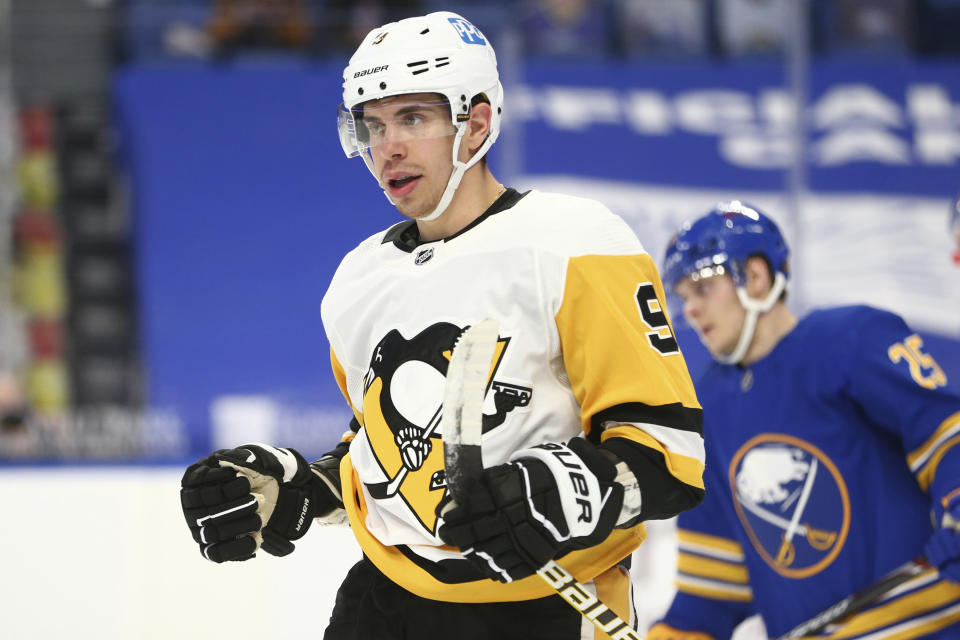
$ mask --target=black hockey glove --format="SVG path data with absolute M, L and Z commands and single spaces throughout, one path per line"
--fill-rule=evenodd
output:
M 194 539 L 207 559 L 217 562 L 251 559 L 259 547 L 276 556 L 287 555 L 294 550 L 293 542 L 305 534 L 314 518 L 326 515 L 342 506 L 338 469 L 339 459 L 329 460 L 325 457 L 309 465 L 299 453 L 292 449 L 280 449 L 260 444 L 247 444 L 235 449 L 219 450 L 187 468 L 181 483 L 181 501 L 185 517 Z
M 511 582 L 531 575 L 548 561 L 569 550 L 592 546 L 606 539 L 617 523 L 623 502 L 624 488 L 615 481 L 617 474 L 614 460 L 583 439 L 575 438 L 567 445 L 550 443 L 517 452 L 511 462 L 486 469 L 473 485 L 467 504 L 442 503 L 438 508 L 443 521 L 437 535 L 445 542 L 460 548 L 466 557 L 488 577 L 501 582 Z

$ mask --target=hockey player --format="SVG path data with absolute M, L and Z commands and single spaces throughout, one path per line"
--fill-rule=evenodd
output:
M 719 205 L 692 224 L 686 223 L 667 247 L 663 279 L 683 303 L 683 313 L 715 360 L 696 385 L 704 409 L 708 491 L 703 505 L 679 516 L 678 592 L 664 620 L 652 627 L 647 640 L 726 640 L 739 623 L 756 612 L 762 615 L 770 638 L 780 636 L 847 595 L 870 585 L 891 569 L 925 552 L 934 567 L 862 612 L 818 637 L 879 640 L 960 637 L 960 574 L 960 538 L 950 525 L 960 514 L 960 398 L 946 389 L 947 377 L 921 339 L 897 315 L 860 305 L 814 311 L 798 321 L 785 304 L 789 251 L 776 225 L 760 211 L 736 201 Z M 931 508 L 938 526 L 931 527 Z
M 385 25 L 368 34 L 345 69 L 339 127 L 345 154 L 362 158 L 389 201 L 408 219 L 364 241 L 343 259 L 323 300 L 322 312 L 335 378 L 355 414 L 351 430 L 337 449 L 310 464 L 296 451 L 254 444 L 217 452 L 187 469 L 181 489 L 185 515 L 204 556 L 218 562 L 251 558 L 259 548 L 276 555 L 288 554 L 314 518 L 333 519 L 345 513 L 365 556 L 343 580 L 325 638 L 528 638 L 575 639 L 594 636 L 593 627 L 533 572 L 554 557 L 624 619 L 631 619 L 629 580 L 622 564 L 645 538 L 644 520 L 670 517 L 702 501 L 702 413 L 665 311 L 664 293 L 655 265 L 627 225 L 598 202 L 533 190 L 522 193 L 498 183 L 483 158 L 499 134 L 503 99 L 493 48 L 474 25 L 454 13 L 440 12 Z M 484 473 L 462 505 L 446 499 L 440 417 L 447 362 L 463 328 L 486 317 L 497 319 L 501 332 L 490 371 L 483 421 Z

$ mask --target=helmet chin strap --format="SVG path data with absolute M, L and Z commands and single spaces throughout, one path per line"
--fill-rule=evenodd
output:
M 459 150 L 464 134 L 468 131 L 469 121 L 458 125 L 458 130 L 452 146 L 452 159 L 453 169 L 445 189 L 435 209 L 428 215 L 417 219 L 417 221 L 429 222 L 438 218 L 446 211 L 466 171 L 480 161 L 485 155 L 496 139 L 496 135 L 488 135 L 480 147 L 466 163 L 458 160 Z
M 724 364 L 738 364 L 745 356 L 754 336 L 758 319 L 761 313 L 765 313 L 772 309 L 786 287 L 787 280 L 783 273 L 778 272 L 775 277 L 773 285 L 767 296 L 761 300 L 750 298 L 745 287 L 741 286 L 736 288 L 739 301 L 746 311 L 746 317 L 737 343 L 733 351 L 729 355 L 713 354 L 714 359 Z
M 417 218 L 417 221 L 427 222 L 435 220 L 443 214 L 449 205 L 455 192 L 459 185 L 466 170 L 480 158 L 482 154 L 478 153 L 466 163 L 460 162 L 458 158 L 460 145 L 464 134 L 467 128 L 467 123 L 458 126 L 458 130 L 453 143 L 452 152 L 452 157 L 453 169 L 445 189 L 441 197 L 434 210 L 426 216 Z

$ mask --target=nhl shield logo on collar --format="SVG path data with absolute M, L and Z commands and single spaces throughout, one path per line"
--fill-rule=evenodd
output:
M 431 247 L 426 249 L 421 250 L 417 253 L 414 261 L 416 265 L 421 265 L 431 260 L 434 254 L 434 248 Z

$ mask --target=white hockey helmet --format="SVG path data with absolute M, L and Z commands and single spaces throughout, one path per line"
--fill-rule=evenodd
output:
M 357 122 L 362 119 L 362 104 L 397 95 L 429 93 L 440 94 L 449 105 L 455 136 L 452 152 L 453 168 L 445 190 L 433 212 L 419 220 L 428 221 L 438 218 L 447 207 L 466 170 L 481 160 L 500 133 L 503 93 L 498 74 L 496 54 L 484 35 L 470 22 L 458 14 L 442 11 L 389 23 L 373 30 L 365 37 L 343 72 L 343 102 L 338 110 L 338 127 L 342 146 L 347 157 L 361 156 L 374 177 L 378 179 L 363 125 Z M 483 94 L 493 110 L 488 137 L 476 153 L 465 163 L 458 160 L 459 145 L 467 129 L 473 97 Z M 385 188 L 387 199 L 393 201 Z

